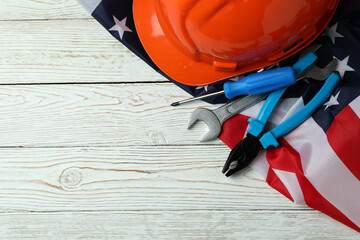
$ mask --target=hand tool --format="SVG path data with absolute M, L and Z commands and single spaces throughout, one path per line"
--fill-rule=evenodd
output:
M 312 100 L 296 113 L 283 123 L 261 136 L 261 134 L 268 119 L 275 106 L 286 89 L 281 89 L 271 93 L 265 102 L 256 120 L 252 119 L 249 119 L 250 127 L 247 132 L 247 136 L 241 141 L 237 145 L 230 153 L 228 158 L 223 168 L 222 172 L 228 177 L 240 170 L 248 166 L 255 158 L 260 150 L 265 149 L 271 146 L 278 147 L 279 145 L 276 139 L 286 134 L 298 126 L 315 112 L 327 99 L 335 88 L 340 79 L 339 73 L 331 73 L 322 87 Z
M 242 140 L 232 149 L 224 166 L 222 171 L 227 177 L 240 170 L 248 166 L 258 154 L 262 147 L 258 139 L 264 128 L 266 123 L 274 109 L 276 105 L 287 88 L 287 87 L 280 89 L 273 92 L 269 95 L 261 109 L 256 119 L 256 120 L 249 118 L 250 127 L 247 131 L 246 137 Z M 312 64 L 316 61 L 317 57 L 313 52 L 308 52 L 300 58 L 300 60 L 293 65 L 296 75 L 299 76 Z M 311 49 L 312 47 L 308 48 L 310 49 L 316 51 L 321 47 L 319 46 L 315 49 Z M 306 56 L 312 56 L 308 59 L 304 57 Z M 306 63 L 304 59 L 307 59 Z
M 219 135 L 221 131 L 221 127 L 224 121 L 238 113 L 255 104 L 265 99 L 269 95 L 264 93 L 265 94 L 253 95 L 249 95 L 245 97 L 241 98 L 219 108 L 212 111 L 208 109 L 203 108 L 197 109 L 192 113 L 188 125 L 189 130 L 196 122 L 200 120 L 205 122 L 209 129 L 208 133 L 199 141 L 202 142 L 209 141 L 215 139 Z M 292 67 L 298 72 L 300 72 L 304 69 L 308 69 L 310 64 L 311 68 L 313 63 L 317 57 L 313 52 L 309 52 Z M 323 75 L 328 72 L 327 76 L 337 68 L 334 66 L 329 64 L 325 69 L 319 69 L 317 66 L 316 68 L 322 72 L 322 76 Z M 331 66 L 330 70 L 326 69 Z M 308 73 L 311 75 L 311 71 Z M 299 69 L 301 66 L 301 71 Z M 306 75 L 302 75 L 305 77 Z
M 268 94 L 260 94 L 256 95 L 248 95 L 238 99 L 228 104 L 226 104 L 214 110 L 210 110 L 205 108 L 199 108 L 194 111 L 191 115 L 188 125 L 189 130 L 196 122 L 200 120 L 204 121 L 207 125 L 209 129 L 208 133 L 206 133 L 200 141 L 201 142 L 209 141 L 215 139 L 220 134 L 222 125 L 227 119 L 244 110 L 252 106 L 266 98 Z
M 310 78 L 314 80 L 321 81 L 323 81 L 327 79 L 330 74 L 336 70 L 337 66 L 339 61 L 337 59 L 333 59 L 326 67 L 322 68 L 320 68 L 314 64 L 309 67 L 305 70 L 297 77 L 297 81 L 301 80 L 305 78 Z
M 223 85 L 224 90 L 213 93 L 206 94 L 198 97 L 195 97 L 180 101 L 172 103 L 171 106 L 178 106 L 182 104 L 190 102 L 204 99 L 220 95 L 225 94 L 226 97 L 230 99 L 236 96 L 244 94 L 256 94 L 270 92 L 277 89 L 281 88 L 280 86 L 284 87 L 292 84 L 296 81 L 300 80 L 306 77 L 307 75 L 303 76 L 299 76 L 295 81 L 294 76 L 292 71 L 287 66 L 287 69 L 280 68 L 276 69 L 271 69 L 279 64 L 275 64 L 269 67 L 261 69 L 256 73 L 247 76 L 239 81 L 235 82 L 228 82 Z M 311 75 L 313 79 L 322 80 L 327 79 L 321 76 L 325 75 L 328 76 L 328 74 L 319 75 L 319 78 L 316 73 L 321 70 L 314 65 L 312 65 L 313 69 L 309 69 L 306 73 Z M 310 52 L 315 52 L 323 45 L 319 44 L 314 44 L 303 50 L 300 54 L 300 59 Z M 280 77 L 279 79 L 275 79 L 275 77 Z
M 192 98 L 185 100 L 177 102 L 172 103 L 171 106 L 177 106 L 185 103 L 203 99 L 220 95 L 224 94 L 229 99 L 233 98 L 240 95 L 245 95 L 249 94 L 254 95 L 263 93 L 267 93 L 284 87 L 290 85 L 294 84 L 296 81 L 295 75 L 293 69 L 290 67 L 285 67 L 281 68 L 262 71 L 249 75 L 239 81 L 233 82 L 228 82 L 224 83 L 223 88 L 224 90 L 217 92 L 208 94 L 198 97 Z

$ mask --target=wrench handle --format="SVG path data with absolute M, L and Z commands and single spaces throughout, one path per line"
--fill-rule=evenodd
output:
M 269 95 L 265 93 L 264 94 L 252 95 L 248 95 L 240 98 L 229 103 L 218 108 L 213 111 L 220 121 L 221 125 L 222 124 L 228 119 L 233 116 L 263 100 Z

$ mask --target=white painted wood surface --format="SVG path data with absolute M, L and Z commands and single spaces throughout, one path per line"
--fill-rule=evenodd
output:
M 0 239 L 253 239 L 360 239 L 359 234 L 334 220 L 305 206 L 295 206 L 288 200 L 270 187 L 250 169 L 232 178 L 225 178 L 220 171 L 229 151 L 219 140 L 206 145 L 198 144 L 198 139 L 207 128 L 203 125 L 198 126 L 192 131 L 187 131 L 185 127 L 190 112 L 196 107 L 209 105 L 198 103 L 173 109 L 168 106 L 170 102 L 187 97 L 186 93 L 157 74 L 117 42 L 73 0 L 48 1 L 20 0 L 1 0 L 0 5 L 0 172 Z

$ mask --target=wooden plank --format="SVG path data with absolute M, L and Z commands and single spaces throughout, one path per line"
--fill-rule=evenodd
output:
M 220 172 L 229 150 L 223 146 L 156 146 L 130 146 L 132 147 L 80 148 L 1 148 L 0 153 L 0 207 L 0 212 L 17 211 L 75 211 L 128 210 L 207 210 L 211 209 L 232 210 L 236 211 L 240 209 L 308 209 L 303 206 L 294 206 L 292 202 L 270 187 L 252 170 L 247 170 L 242 174 L 228 179 Z
M 175 99 L 181 99 L 189 96 L 171 84 L 138 84 L 111 85 L 0 86 L 0 122 L 2 127 L 0 131 L 0 213 L 0 234 L 2 239 L 38 238 L 43 239 L 85 238 L 114 239 L 122 238 L 141 239 L 167 238 L 212 239 L 257 239 L 261 238 L 292 239 L 356 239 L 357 233 L 322 214 L 302 206 L 296 206 L 272 189 L 251 170 L 232 178 L 225 178 L 220 171 L 229 149 L 217 140 L 209 145 L 198 145 L 197 141 L 207 128 L 202 125 L 189 132 L 185 128 L 188 116 L 195 106 L 208 106 L 200 103 L 173 109 L 167 105 Z M 3 0 L 0 4 L 0 51 L 2 58 L 0 65 L 0 84 L 47 83 L 160 82 L 167 81 L 140 60 L 114 39 L 73 0 L 50 1 L 20 0 L 15 1 Z
M 51 21 L 14 21 L 2 22 L 0 25 L 0 52 L 1 56 L 0 65 L 0 84 L 9 83 L 62 83 L 85 82 L 131 82 L 166 81 L 166 79 L 156 72 L 145 63 L 133 54 L 114 38 L 98 23 L 94 20 L 55 20 Z
M 0 21 L 5 20 L 20 20 L 43 19 L 62 19 L 85 18 L 90 18 L 89 14 L 78 4 L 76 0 L 47 1 L 27 0 L 0 0 Z
M 330 239 L 353 240 L 360 239 L 359 233 L 320 213 L 313 211 L 290 211 L 285 212 L 273 211 L 213 211 L 209 212 L 199 211 L 132 211 L 84 213 L 36 213 L 26 214 L 22 213 L 8 214 L 0 214 L 0 229 L 3 239 L 27 239 L 31 238 L 42 239 L 222 239 L 275 239 L 279 240 L 298 239 Z
M 192 111 L 199 106 L 211 106 L 203 103 L 188 104 L 175 108 L 170 106 L 170 102 L 189 97 L 189 95 L 172 83 L 164 83 L 162 84 L 130 84 L 108 85 L 58 85 L 0 86 L 0 142 L 0 146 L 77 146 L 130 145 L 199 144 L 199 140 L 207 132 L 207 126 L 201 122 L 194 127 L 191 131 L 186 129 L 188 119 Z M 219 139 L 208 144 L 220 144 Z

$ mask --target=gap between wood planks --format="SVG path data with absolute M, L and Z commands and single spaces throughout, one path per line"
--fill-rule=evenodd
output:
M 262 213 L 260 212 L 269 213 L 277 213 L 282 212 L 286 213 L 297 212 L 309 212 L 320 213 L 313 209 L 306 207 L 302 208 L 274 209 L 263 209 L 259 208 L 259 209 L 254 208 L 252 209 L 240 209 L 234 208 L 233 210 L 216 208 L 202 209 L 172 209 L 171 210 L 147 209 L 112 210 L 53 210 L 46 210 L 42 211 L 30 210 L 18 210 L 8 211 L 0 210 L 0 214 L 8 214 L 37 213 L 42 214 L 50 213 L 48 214 L 57 213 L 80 213 L 78 214 L 85 213 L 94 213 L 98 214 L 105 213 L 120 213 L 125 212 L 123 213 L 134 212 L 145 213 L 150 212 L 148 213 L 155 212 L 182 212 L 187 213 L 187 212 L 195 214 L 197 213 L 202 213 L 210 211 L 215 212 L 228 213 L 239 212 L 239 214 L 244 213 Z
M 35 21 L 39 22 L 56 21 L 90 21 L 94 21 L 94 18 L 90 17 L 86 17 L 82 18 L 59 18 L 53 19 L 47 18 L 41 19 L 41 18 L 23 19 L 0 19 L 0 22 L 25 22 L 23 21 L 30 22 L 35 22 Z
M 163 80 L 165 81 L 145 81 L 127 82 L 123 81 L 115 82 L 103 81 L 105 82 L 57 82 L 51 83 L 53 82 L 41 83 L 42 82 L 36 83 L 0 83 L 0 86 L 27 86 L 42 85 L 40 86 L 47 85 L 120 85 L 143 84 L 160 84 L 171 83 L 171 81 Z
M 190 143 L 188 144 L 156 144 L 150 145 L 130 144 L 125 145 L 121 144 L 95 145 L 58 145 L 60 146 L 52 145 L 42 145 L 30 146 L 26 145 L 22 146 L 21 145 L 17 146 L 18 145 L 10 146 L 1 146 L 0 144 L 0 149 L 23 149 L 27 148 L 32 149 L 48 149 L 69 148 L 108 148 L 125 147 L 123 146 L 130 147 L 137 147 L 141 146 L 148 147 L 177 147 L 175 146 L 182 147 L 188 147 L 193 146 L 195 145 Z M 224 146 L 224 144 L 222 143 L 212 143 L 206 144 L 200 143 L 195 146 L 201 147 L 210 146 Z

